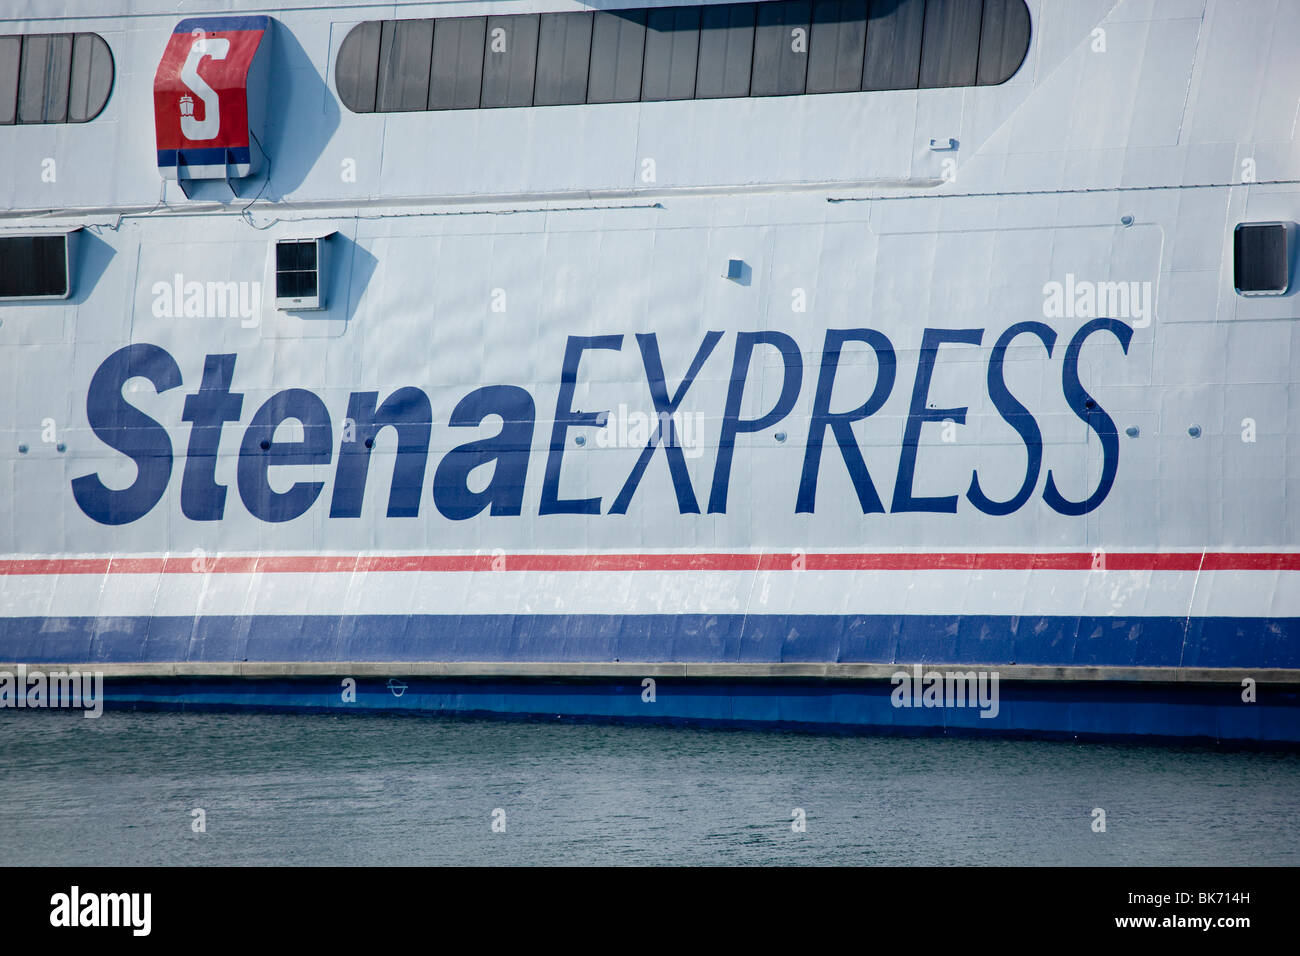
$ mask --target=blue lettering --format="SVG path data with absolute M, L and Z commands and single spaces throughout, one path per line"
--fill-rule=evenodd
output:
M 927 409 L 928 394 L 939 347 L 944 343 L 979 345 L 982 340 L 983 329 L 968 329 L 958 330 L 925 328 L 923 335 L 918 367 L 903 442 L 891 506 L 891 513 L 918 512 L 956 513 L 957 495 L 930 497 L 913 497 L 912 492 L 917 454 L 922 427 L 926 422 L 939 422 L 950 419 L 963 425 L 968 407 Z
M 783 419 L 793 408 L 802 383 L 802 357 L 797 345 L 789 335 L 775 331 L 739 333 L 731 373 L 708 509 L 708 513 L 725 513 L 736 434 L 761 431 Z M 754 349 L 759 343 L 778 349 L 782 355 L 784 370 L 781 392 L 771 410 L 755 419 L 741 420 L 740 415 L 744 390 Z
M 535 420 L 535 407 L 532 397 L 525 389 L 514 386 L 490 386 L 477 389 L 461 400 L 454 409 L 449 423 L 450 427 L 477 427 L 489 416 L 496 415 L 502 418 L 502 429 L 496 436 L 466 443 L 448 452 L 435 471 L 433 491 L 435 505 L 441 514 L 452 520 L 463 520 L 474 517 L 490 505 L 490 515 L 518 516 L 521 512 Z M 474 469 L 496 460 L 489 485 L 481 493 L 469 490 L 469 475 Z
M 1070 501 L 1059 492 L 1053 477 L 1053 471 L 1049 470 L 1043 496 L 1048 505 L 1062 515 L 1077 516 L 1086 514 L 1100 505 L 1112 488 L 1118 469 L 1119 444 L 1117 428 L 1110 417 L 1083 387 L 1078 374 L 1078 360 L 1081 349 L 1086 339 L 1095 332 L 1105 330 L 1116 336 L 1126 356 L 1133 332 L 1132 328 L 1119 320 L 1099 317 L 1088 322 L 1077 331 L 1067 347 L 1063 369 L 1063 390 L 1068 407 L 1096 433 L 1100 441 L 1103 454 L 1102 473 L 1097 487 L 1089 497 L 1079 502 Z
M 539 514 L 600 514 L 600 499 L 596 497 L 583 499 L 559 499 L 559 481 L 567 431 L 571 427 L 598 426 L 606 412 L 574 412 L 572 404 L 582 352 L 599 349 L 620 351 L 623 335 L 569 336 L 566 344 L 555 416 L 540 503 Z
M 1037 482 L 1042 460 L 1042 439 L 1041 432 L 1032 414 L 1010 392 L 1006 385 L 1004 371 L 1005 353 L 1013 339 L 1021 333 L 1031 333 L 1038 336 L 1045 346 L 1050 358 L 1056 339 L 1056 332 L 1042 322 L 1026 321 L 1011 326 L 998 339 L 992 351 L 987 376 L 989 395 L 999 413 L 1019 434 L 1027 448 L 1027 463 L 1025 477 L 1020 488 L 1012 498 L 1004 502 L 997 502 L 987 497 L 980 486 L 977 472 L 973 472 L 967 496 L 977 509 L 986 514 L 998 516 L 1011 514 L 1024 505 L 1032 494 Z
M 269 468 L 276 465 L 329 464 L 332 454 L 332 432 L 329 414 L 322 400 L 313 392 L 298 387 L 277 392 L 259 408 L 246 430 L 241 446 L 237 470 L 237 480 L 242 501 L 252 515 L 267 522 L 284 522 L 300 516 L 310 508 L 323 488 L 323 482 L 295 482 L 287 492 L 277 493 L 268 481 Z M 276 442 L 273 435 L 280 424 L 289 419 L 297 419 L 302 425 L 304 438 L 300 441 Z
M 199 521 L 220 520 L 223 516 L 227 487 L 216 482 L 215 471 L 222 429 L 225 423 L 239 421 L 244 395 L 230 391 L 236 360 L 236 354 L 207 355 L 199 390 L 186 398 L 181 419 L 192 423 L 181 487 L 181 510 L 188 519 Z
M 397 432 L 398 442 L 387 509 L 387 517 L 418 517 L 432 428 L 432 411 L 428 396 L 415 386 L 396 389 L 377 409 L 378 392 L 355 392 L 350 395 L 347 417 L 353 424 L 351 439 L 345 433 L 341 442 L 329 517 L 360 517 L 371 454 L 376 435 L 385 427 L 392 427 Z
M 676 412 L 707 358 L 723 335 L 721 331 L 709 331 L 706 335 L 675 395 L 669 398 L 656 336 L 652 334 L 637 334 L 655 411 L 656 426 L 609 512 L 613 514 L 625 514 L 656 446 L 661 442 L 663 425 L 667 423 L 669 431 L 668 441 L 663 445 L 674 486 L 680 513 L 699 513 L 700 509 L 692 485 L 682 449 L 676 440 L 671 416 Z
M 115 351 L 97 369 L 89 385 L 87 397 L 87 420 L 95 435 L 106 444 L 135 462 L 137 476 L 129 488 L 118 490 L 107 487 L 96 472 L 75 478 L 71 485 L 75 501 L 88 517 L 104 525 L 121 525 L 137 520 L 154 507 L 164 494 L 171 475 L 173 456 L 169 435 L 162 425 L 127 402 L 122 395 L 122 388 L 129 379 L 140 376 L 149 379 L 158 395 L 182 384 L 180 369 L 171 355 L 160 347 L 147 344 L 135 344 Z
M 831 429 L 851 477 L 863 513 L 881 513 L 885 510 L 868 472 L 867 466 L 852 432 L 852 423 L 867 418 L 882 407 L 892 390 L 896 375 L 896 356 L 888 338 L 878 331 L 869 329 L 827 330 L 802 471 L 795 513 L 812 513 L 815 509 L 815 499 L 825 431 Z M 829 408 L 842 345 L 848 341 L 860 341 L 871 347 L 876 356 L 878 368 L 875 385 L 870 395 L 862 405 L 850 412 L 831 413 Z

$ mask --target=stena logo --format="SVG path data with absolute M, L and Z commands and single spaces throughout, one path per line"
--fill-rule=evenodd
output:
M 157 166 L 164 179 L 221 179 L 245 177 L 257 171 L 251 148 L 254 131 L 249 124 L 250 109 L 259 116 L 266 99 L 267 54 L 262 54 L 261 66 L 253 70 L 261 51 L 270 47 L 265 41 L 273 21 L 265 16 L 191 17 L 177 22 L 159 59 L 153 81 L 153 105 Z
M 203 120 L 195 119 L 193 99 L 186 94 L 180 98 L 180 121 L 182 134 L 191 141 L 201 141 L 215 139 L 220 129 L 219 96 L 198 73 L 198 66 L 205 56 L 217 60 L 224 60 L 230 49 L 230 40 L 223 38 L 209 38 L 202 29 L 195 29 L 192 34 L 194 38 L 180 74 L 181 81 L 203 104 Z

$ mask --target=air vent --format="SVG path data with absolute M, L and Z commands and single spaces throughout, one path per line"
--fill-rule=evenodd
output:
M 277 240 L 276 249 L 275 305 L 277 309 L 290 312 L 326 309 L 325 289 L 327 277 L 325 262 L 329 236 L 322 237 L 288 238 Z
M 1234 283 L 1237 293 L 1245 296 L 1285 294 L 1289 288 L 1290 254 L 1295 224 L 1282 222 L 1239 223 L 1234 230 Z
M 72 291 L 72 266 L 77 230 L 69 233 L 50 233 L 30 235 L 0 235 L 0 300 L 45 299 L 67 299 Z

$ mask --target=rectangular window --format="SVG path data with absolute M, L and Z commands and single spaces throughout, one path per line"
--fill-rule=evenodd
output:
M 544 14 L 540 18 L 536 73 L 536 86 L 533 100 L 534 106 L 582 104 L 586 97 L 592 37 L 592 13 L 581 12 Z
M 597 12 L 594 17 L 589 80 L 586 101 L 592 103 L 628 102 L 640 100 L 643 59 L 646 42 L 646 11 L 635 10 L 616 13 Z
M 0 36 L 0 125 L 9 125 L 15 122 L 17 114 L 17 98 L 22 39 L 20 36 Z
M 1234 283 L 1236 291 L 1243 295 L 1282 295 L 1289 289 L 1289 273 L 1288 224 L 1280 222 L 1266 223 L 1240 223 L 1234 229 Z
M 317 265 L 316 260 L 316 242 L 312 240 L 283 240 L 276 243 L 276 265 L 277 271 L 314 271 Z
M 756 18 L 754 4 L 707 5 L 702 11 L 696 93 L 696 98 L 743 97 L 749 95 Z
M 481 104 L 484 108 L 497 107 L 516 107 L 532 105 L 538 43 L 539 15 L 496 16 L 488 18 L 485 47 Z
M 982 14 L 982 3 L 969 0 L 927 0 L 919 86 L 923 88 L 974 86 L 977 74 L 979 42 Z
M 695 97 L 697 66 L 700 43 L 701 11 L 699 7 L 653 9 L 648 12 L 643 79 L 641 97 L 644 101 L 688 99 Z
M 790 95 L 804 93 L 807 72 L 811 7 L 809 0 L 786 0 L 786 2 L 765 2 L 757 4 L 757 18 L 754 47 L 751 95 Z
M 863 91 L 914 89 L 918 86 L 923 26 L 925 19 L 925 0 L 871 0 L 866 37 L 866 47 L 862 85 Z
M 486 28 L 486 18 L 482 17 L 440 19 L 436 22 L 430 72 L 428 108 L 433 110 L 452 109 L 473 109 L 479 107 Z
M 806 89 L 808 93 L 859 91 L 862 79 L 866 32 L 866 0 L 818 0 L 813 7 L 808 70 Z
M 294 299 L 315 297 L 317 293 L 318 279 L 317 244 L 315 240 L 284 240 L 276 242 L 276 299 Z
M 377 96 L 377 109 L 381 112 L 424 110 L 427 105 L 431 54 L 434 31 L 434 20 L 401 20 L 384 22 L 381 35 Z
M 29 36 L 24 38 L 19 99 L 19 123 L 66 123 L 71 65 L 72 34 L 43 36 Z
M 317 289 L 317 274 L 313 272 L 289 272 L 277 273 L 276 280 L 276 299 L 298 299 L 315 297 Z
M 68 278 L 67 235 L 48 235 L 44 236 L 0 236 L 0 298 L 17 298 L 66 297 L 69 291 Z

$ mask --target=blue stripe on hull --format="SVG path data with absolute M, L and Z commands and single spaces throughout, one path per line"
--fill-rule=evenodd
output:
M 968 615 L 664 615 L 277 615 L 178 617 L 52 617 L 0 618 L 0 660 L 15 662 L 424 661 L 587 662 L 591 661 L 760 662 L 931 662 L 952 664 L 1300 668 L 1300 618 L 1087 617 Z
M 1032 682 L 1000 685 L 999 714 L 984 719 L 977 708 L 897 708 L 891 703 L 889 682 L 657 680 L 655 702 L 643 702 L 640 681 L 445 680 L 401 677 L 406 686 L 397 698 L 382 679 L 359 678 L 355 703 L 343 703 L 340 680 L 110 680 L 105 685 L 109 708 L 309 710 L 323 712 L 477 715 L 604 720 L 903 734 L 974 734 L 1096 740 L 1106 739 L 1231 743 L 1236 745 L 1300 747 L 1300 691 L 1266 689 L 1257 703 L 1244 705 L 1236 688 L 1112 683 L 1062 684 Z
M 206 148 L 175 149 L 157 150 L 157 163 L 158 167 L 245 165 L 251 163 L 251 148 L 246 146 L 225 148 L 216 147 Z

